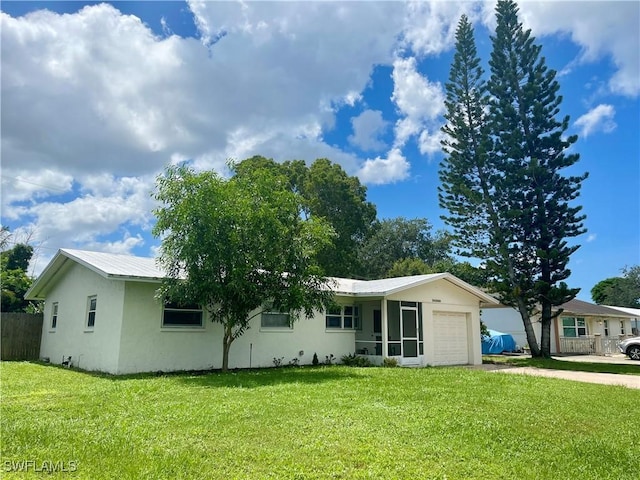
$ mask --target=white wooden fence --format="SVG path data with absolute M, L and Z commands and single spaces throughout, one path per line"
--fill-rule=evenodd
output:
M 625 336 L 615 337 L 603 337 L 600 335 L 593 336 L 569 337 L 560 337 L 560 353 L 574 353 L 583 354 L 606 355 L 611 355 L 619 352 L 617 345 Z

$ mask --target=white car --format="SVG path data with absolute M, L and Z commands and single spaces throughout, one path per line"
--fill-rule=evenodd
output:
M 621 341 L 618 345 L 619 350 L 633 360 L 640 360 L 640 336 L 634 337 Z

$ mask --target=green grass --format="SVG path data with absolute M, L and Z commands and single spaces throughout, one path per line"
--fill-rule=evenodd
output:
M 538 368 L 562 370 L 591 372 L 598 373 L 608 373 L 634 375 L 640 375 L 640 361 L 637 365 L 623 364 L 595 363 L 584 362 L 566 361 L 554 359 L 543 359 L 527 357 L 497 356 L 483 356 L 483 363 L 488 364 L 506 364 L 519 367 L 534 367 Z
M 640 442 L 640 390 L 519 375 L 504 375 L 462 368 L 401 369 L 332 367 L 271 369 L 223 374 L 110 377 L 33 364 L 4 362 L 1 371 L 1 447 L 3 478 L 36 477 L 37 473 L 4 473 L 6 461 L 77 461 L 77 470 L 63 478 L 110 479 L 144 478 L 297 479 L 508 479 L 637 479 L 638 446 Z

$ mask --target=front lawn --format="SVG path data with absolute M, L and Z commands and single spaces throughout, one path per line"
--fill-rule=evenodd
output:
M 504 375 L 463 368 L 402 369 L 331 367 L 274 369 L 223 374 L 109 377 L 32 364 L 3 362 L 1 374 L 1 449 L 3 476 L 13 462 L 77 462 L 75 472 L 65 473 L 65 477 L 94 478 L 346 479 L 499 478 L 530 479 L 636 479 L 640 439 L 640 390 L 519 375 Z

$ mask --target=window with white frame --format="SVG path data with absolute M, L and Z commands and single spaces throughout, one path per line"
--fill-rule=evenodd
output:
M 607 337 L 609 336 L 609 321 L 607 320 L 605 320 L 603 321 L 604 325 L 604 336 Z
M 261 328 L 292 328 L 291 317 L 289 312 L 284 312 L 267 305 L 261 314 Z
M 621 320 L 620 323 L 620 331 L 621 335 L 625 335 L 625 325 L 623 320 Z
M 52 304 L 51 323 L 51 328 L 52 330 L 56 329 L 57 325 L 58 313 L 58 302 L 56 302 Z
M 573 337 L 586 336 L 587 334 L 586 320 L 581 317 L 562 317 L 563 337 Z
M 327 309 L 326 314 L 326 328 L 333 329 L 360 329 L 360 322 L 359 307 L 352 305 L 347 305 L 345 306 L 337 306 Z
M 86 328 L 93 329 L 95 325 L 97 305 L 97 296 L 89 296 L 87 304 L 87 317 Z
M 169 328 L 178 328 L 189 327 L 194 328 L 203 327 L 203 310 L 199 305 L 189 304 L 184 305 L 176 303 L 167 303 L 164 307 L 163 312 L 162 327 Z

